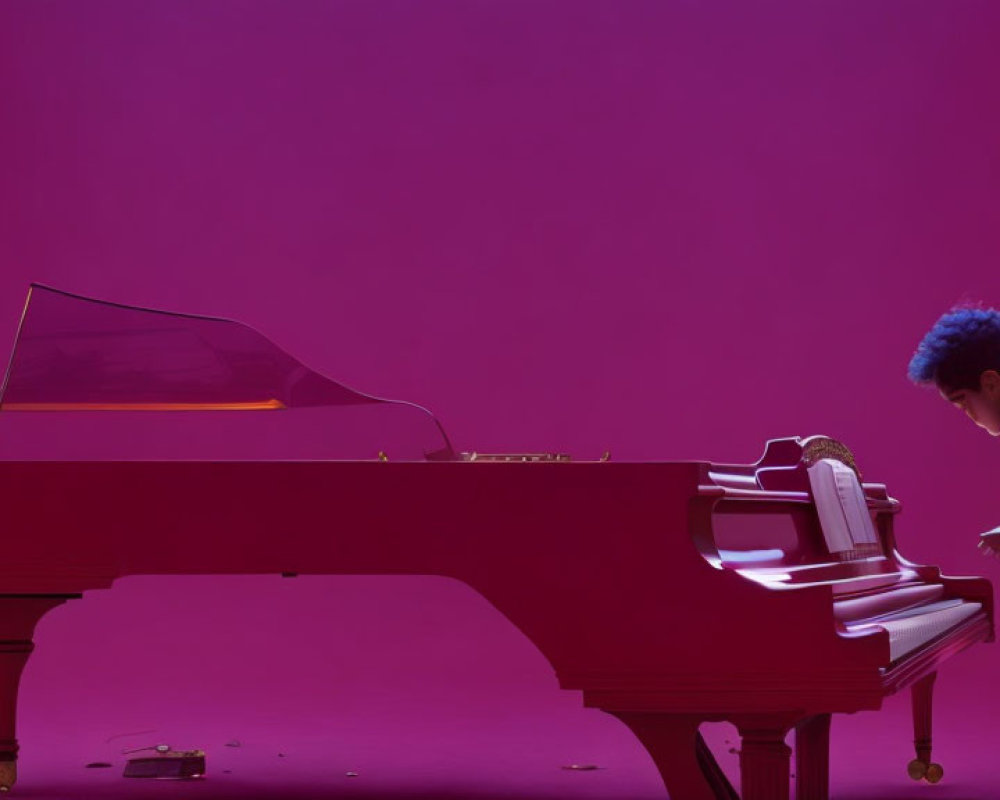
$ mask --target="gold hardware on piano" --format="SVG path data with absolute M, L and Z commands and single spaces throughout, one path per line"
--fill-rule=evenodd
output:
M 571 456 L 567 454 L 553 453 L 522 453 L 500 454 L 489 454 L 474 452 L 462 452 L 460 456 L 462 461 L 473 462 L 571 462 Z
M 806 438 L 802 443 L 802 463 L 808 467 L 823 459 L 831 459 L 839 461 L 849 467 L 857 474 L 859 481 L 863 479 L 852 453 L 849 448 L 838 440 L 826 436 L 819 435 Z

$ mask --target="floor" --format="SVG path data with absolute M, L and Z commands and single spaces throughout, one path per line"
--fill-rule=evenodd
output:
M 582 708 L 579 693 L 560 691 L 546 662 L 525 638 L 469 590 L 452 582 L 412 580 L 386 594 L 377 579 L 305 582 L 257 579 L 237 580 L 128 579 L 112 590 L 74 601 L 45 618 L 36 633 L 36 650 L 22 681 L 19 708 L 20 764 L 15 796 L 45 800 L 101 800 L 158 798 L 212 800 L 282 798 L 290 800 L 466 798 L 472 800 L 603 798 L 664 800 L 667 794 L 647 754 L 621 722 L 599 711 Z M 935 696 L 935 758 L 946 769 L 943 782 L 935 786 L 911 783 L 904 770 L 912 755 L 908 696 L 888 697 L 884 710 L 835 717 L 832 733 L 831 796 L 834 800 L 999 800 L 1000 784 L 1000 687 L 995 686 L 1000 648 L 987 644 L 957 656 L 942 670 Z M 206 751 L 207 776 L 197 782 L 123 778 L 124 750 L 159 745 Z M 703 729 L 724 770 L 738 783 L 738 742 L 731 726 L 713 723 Z M 305 609 L 313 618 L 300 628 L 290 609 Z M 254 595 L 255 615 L 247 624 L 245 591 Z M 176 637 L 178 619 L 189 619 L 186 637 Z M 98 760 L 113 764 L 105 770 L 85 767 Z M 597 766 L 592 770 L 564 769 L 573 764 Z M 325 613 L 337 619 L 317 625 Z

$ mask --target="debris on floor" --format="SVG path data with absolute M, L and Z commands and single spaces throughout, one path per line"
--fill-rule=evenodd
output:
M 158 744 L 156 745 L 122 750 L 122 754 L 125 755 L 148 750 L 154 750 L 160 753 L 166 753 L 171 750 L 170 746 L 166 744 Z
M 205 754 L 203 750 L 179 751 L 159 751 L 160 755 L 128 759 L 126 764 L 123 777 L 140 778 L 171 779 L 195 779 L 203 777 L 206 769 Z

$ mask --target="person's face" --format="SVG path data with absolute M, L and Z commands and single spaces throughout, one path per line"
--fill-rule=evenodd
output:
M 941 387 L 942 396 L 966 414 L 974 423 L 994 436 L 1000 436 L 1000 374 L 996 371 L 990 370 L 982 373 L 979 390 L 963 389 L 950 390 Z

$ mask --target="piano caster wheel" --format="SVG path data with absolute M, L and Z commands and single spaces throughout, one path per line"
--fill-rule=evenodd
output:
M 914 759 L 907 765 L 907 771 L 910 778 L 916 781 L 924 780 L 928 783 L 933 784 L 939 783 L 943 776 L 943 769 L 938 763 L 928 763 L 919 759 Z
M 921 781 L 927 774 L 929 766 L 926 762 L 919 759 L 914 759 L 907 765 L 907 772 L 910 778 L 915 781 Z
M 0 792 L 7 793 L 12 788 L 16 781 L 16 761 L 4 761 L 0 763 Z

